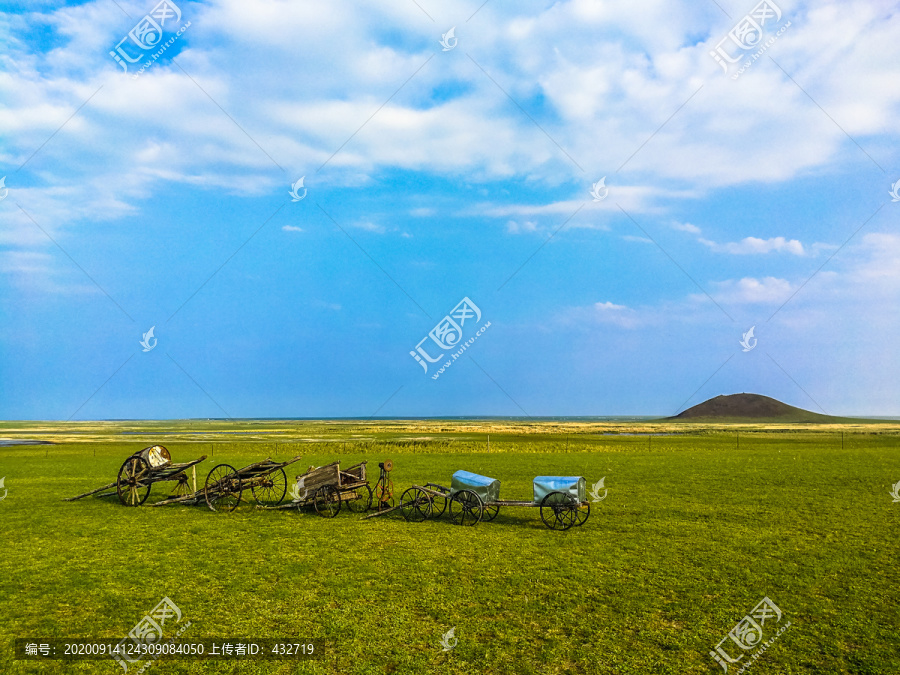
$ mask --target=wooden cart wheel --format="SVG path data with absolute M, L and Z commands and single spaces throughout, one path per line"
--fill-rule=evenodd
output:
M 428 494 L 419 488 L 415 487 L 411 487 L 404 492 L 401 497 L 401 512 L 405 520 L 413 522 L 421 522 L 431 517 L 432 507 L 432 499 Z
M 453 495 L 450 499 L 449 508 L 450 517 L 454 524 L 471 526 L 481 521 L 484 513 L 484 507 L 481 498 L 474 492 L 470 490 L 460 490 Z
M 341 501 L 340 494 L 334 486 L 330 485 L 326 485 L 318 488 L 314 494 L 313 502 L 316 512 L 321 516 L 327 518 L 333 518 L 341 511 Z
M 591 509 L 590 502 L 585 502 L 579 506 L 577 513 L 577 519 L 575 525 L 580 526 L 584 524 L 589 518 Z
M 183 473 L 178 476 L 178 482 L 173 492 L 174 496 L 183 496 L 191 492 L 187 476 L 187 475 Z
M 484 505 L 484 511 L 483 520 L 489 522 L 493 520 L 499 512 L 500 506 L 498 505 Z
M 116 490 L 121 504 L 128 506 L 138 506 L 144 503 L 149 495 L 151 488 L 151 483 L 145 481 L 150 469 L 149 463 L 140 456 L 134 456 L 127 459 L 120 468 L 117 478 Z
M 572 527 L 577 520 L 578 504 L 574 497 L 562 492 L 555 491 L 546 495 L 541 502 L 540 511 L 542 520 L 549 529 L 556 530 L 566 530 Z
M 445 511 L 447 507 L 447 498 L 430 495 L 432 500 L 432 502 L 430 518 L 435 519 L 440 517 Z
M 259 484 L 250 486 L 252 493 L 257 503 L 264 506 L 275 506 L 281 503 L 286 495 L 287 487 L 287 477 L 284 469 L 279 469 L 261 478 Z
M 372 497 L 373 493 L 371 487 L 367 484 L 354 489 L 356 493 L 356 497 L 347 501 L 347 506 L 351 512 L 358 513 L 363 513 L 369 510 L 372 504 Z
M 212 511 L 220 511 L 231 512 L 237 507 L 240 501 L 243 488 L 237 472 L 231 465 L 221 464 L 213 468 L 207 476 L 204 488 L 204 494 L 207 505 Z

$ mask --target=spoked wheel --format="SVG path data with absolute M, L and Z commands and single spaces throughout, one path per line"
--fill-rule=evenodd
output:
M 590 502 L 585 502 L 579 506 L 577 513 L 577 519 L 575 525 L 580 526 L 584 524 L 589 518 L 591 509 Z
M 471 526 L 481 521 L 484 513 L 484 508 L 483 503 L 479 496 L 474 492 L 470 490 L 461 490 L 453 495 L 450 499 L 449 507 L 450 517 L 454 524 Z
M 415 522 L 420 522 L 431 517 L 432 511 L 432 498 L 424 491 L 419 488 L 413 487 L 406 490 L 401 497 L 401 512 L 405 520 Z
M 313 502 L 316 512 L 321 516 L 327 518 L 333 518 L 341 511 L 341 504 L 340 494 L 334 486 L 326 485 L 317 489 L 314 495 Z
M 204 492 L 206 503 L 211 510 L 229 512 L 235 510 L 241 499 L 243 488 L 241 482 L 234 467 L 226 464 L 221 464 L 210 470 L 205 483 Z
M 367 484 L 355 489 L 356 497 L 347 501 L 347 506 L 351 512 L 358 513 L 363 513 L 369 510 L 372 504 L 372 488 Z
M 178 482 L 174 490 L 174 496 L 183 496 L 191 492 L 187 477 L 185 474 L 181 474 L 178 478 Z
M 127 506 L 138 506 L 144 503 L 149 495 L 151 488 L 151 484 L 145 480 L 150 469 L 149 463 L 138 455 L 126 460 L 120 468 L 117 479 L 117 492 L 120 502 Z
M 431 517 L 433 519 L 439 518 L 445 511 L 447 507 L 447 497 L 430 495 L 432 500 Z
M 283 469 L 279 469 L 260 479 L 260 484 L 251 486 L 252 493 L 257 503 L 264 506 L 275 506 L 281 503 L 285 496 L 287 489 L 287 476 Z
M 555 491 L 546 495 L 541 502 L 540 509 L 541 517 L 545 525 L 552 530 L 567 530 L 575 524 L 578 518 L 578 503 L 574 497 L 566 493 Z
M 500 507 L 497 505 L 485 505 L 484 508 L 483 520 L 489 522 L 495 518 L 499 511 Z

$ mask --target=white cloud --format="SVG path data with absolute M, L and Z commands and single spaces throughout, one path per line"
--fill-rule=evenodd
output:
M 436 214 L 436 209 L 429 207 L 420 207 L 409 210 L 409 214 L 415 217 L 427 217 L 432 216 Z
M 525 232 L 534 232 L 538 230 L 537 224 L 533 221 L 522 221 L 521 223 L 510 219 L 506 224 L 506 231 L 511 234 L 517 234 Z
M 109 49 L 133 24 L 114 3 L 97 0 L 70 7 L 48 4 L 24 15 L 5 14 L 8 52 L 0 61 L 0 125 L 7 133 L 0 161 L 17 167 L 70 119 L 27 165 L 36 198 L 21 202 L 48 226 L 125 216 L 170 182 L 246 196 L 282 190 L 287 182 L 267 152 L 293 177 L 310 173 L 346 142 L 318 177 L 322 184 L 361 184 L 383 169 L 399 168 L 486 182 L 513 178 L 557 185 L 583 180 L 583 187 L 534 205 L 483 205 L 482 214 L 516 221 L 554 214 L 564 218 L 588 203 L 568 226 L 606 229 L 609 213 L 666 213 L 674 200 L 698 197 L 719 186 L 788 181 L 812 171 L 833 175 L 855 164 L 872 165 L 843 130 L 886 166 L 896 143 L 896 119 L 900 119 L 900 68 L 900 18 L 890 3 L 850 0 L 796 3 L 785 11 L 794 25 L 773 47 L 773 56 L 828 114 L 766 58 L 736 83 L 721 74 L 707 52 L 735 24 L 710 3 L 673 5 L 663 0 L 642 0 L 629 4 L 580 0 L 500 9 L 490 2 L 459 36 L 488 76 L 459 50 L 442 55 L 436 42 L 441 31 L 410 3 L 274 1 L 251 6 L 240 0 L 185 4 L 184 19 L 194 21 L 177 58 L 191 77 L 162 62 L 133 82 L 108 55 Z M 728 253 L 806 253 L 799 240 L 749 238 L 709 247 Z M 54 49 L 42 55 L 16 36 L 45 31 L 55 26 Z M 593 204 L 588 193 L 592 180 L 609 177 L 610 198 Z M 122 5 L 136 18 L 149 7 L 137 0 Z M 506 98 L 497 83 L 534 116 L 540 128 Z M 435 95 L 446 84 L 461 85 L 455 98 Z M 434 10 L 434 15 L 456 23 L 454 9 Z M 683 230 L 699 236 L 699 227 L 683 223 Z M 557 143 L 585 169 L 575 167 Z M 433 215 L 422 207 L 414 215 Z
M 784 252 L 800 256 L 805 255 L 805 251 L 801 241 L 794 239 L 788 240 L 781 236 L 767 239 L 762 239 L 750 236 L 743 239 L 739 242 L 718 243 L 701 237 L 697 240 L 714 251 L 738 255 L 763 254 L 774 252 Z
M 679 223 L 677 222 L 672 224 L 672 228 L 679 231 L 682 231 L 697 235 L 701 234 L 701 229 L 695 225 L 688 223 Z
M 738 280 L 730 280 L 714 283 L 713 298 L 719 303 L 740 304 L 778 303 L 786 301 L 794 291 L 794 286 L 787 280 L 769 276 L 762 278 L 745 277 Z M 696 300 L 707 300 L 704 295 L 693 295 Z
M 624 305 L 616 304 L 609 301 L 602 301 L 588 306 L 578 307 L 571 307 L 562 311 L 556 320 L 568 325 L 585 326 L 593 325 L 598 323 L 618 326 L 627 329 L 635 329 L 646 325 L 653 320 L 650 315 Z
M 382 109 L 386 96 L 434 54 L 434 28 L 402 4 L 275 2 L 249 10 L 244 2 L 221 0 L 217 3 L 188 5 L 183 9 L 205 30 L 192 32 L 179 60 L 197 82 L 284 166 L 301 167 L 322 162 L 355 131 L 360 131 L 332 161 L 334 168 L 372 169 L 389 166 L 501 178 L 522 172 L 582 174 L 554 144 L 555 140 L 591 173 L 609 174 L 703 84 L 703 90 L 629 161 L 628 170 L 646 170 L 655 190 L 660 176 L 676 177 L 702 188 L 755 180 L 781 180 L 828 161 L 848 142 L 841 131 L 771 64 L 756 64 L 753 77 L 737 83 L 720 76 L 707 51 L 731 25 L 714 7 L 673 7 L 657 0 L 647 0 L 626 10 L 613 3 L 562 2 L 540 11 L 525 5 L 511 15 L 484 9 L 483 20 L 465 30 L 468 44 L 494 46 L 478 53 L 479 64 L 520 102 L 540 95 L 561 118 L 555 122 L 538 119 L 553 141 L 524 116 L 469 59 L 434 58 Z M 129 142 L 109 141 L 111 148 L 137 151 L 133 136 L 152 128 L 164 153 L 141 160 L 173 170 L 191 165 L 196 176 L 228 166 L 248 174 L 272 167 L 265 155 L 179 70 L 160 64 L 137 82 L 115 77 L 118 67 L 107 55 L 109 42 L 129 27 L 120 10 L 107 2 L 96 2 L 32 14 L 19 21 L 52 24 L 69 40 L 46 56 L 29 54 L 20 43 L 2 88 L 10 101 L 0 113 L 3 128 L 16 130 L 10 153 L 27 156 L 103 83 L 103 91 L 66 126 L 89 142 L 111 131 Z M 835 78 L 822 69 L 812 70 L 810 85 L 840 114 L 843 127 L 874 134 L 896 116 L 900 95 L 890 87 L 861 85 L 896 80 L 899 49 L 891 36 L 899 17 L 885 17 L 862 1 L 818 6 L 777 45 L 786 63 L 814 64 L 825 58 L 847 75 Z M 459 98 L 435 102 L 431 92 L 444 81 L 464 82 L 470 88 Z M 879 49 L 879 69 L 872 69 L 858 36 Z M 391 25 L 403 38 L 384 45 L 377 26 Z M 175 155 L 187 142 L 194 150 L 188 157 Z M 122 170 L 122 161 L 108 164 L 112 172 Z M 708 41 L 696 43 L 696 35 L 709 33 Z M 838 13 L 841 33 L 833 35 Z M 252 87 L 254 97 L 240 95 Z M 834 38 L 823 45 L 821 34 Z M 118 124 L 104 123 L 113 114 Z
M 876 295 L 880 297 L 893 293 L 895 297 L 900 288 L 900 235 L 889 233 L 868 233 L 863 237 L 861 242 L 855 249 L 856 256 L 865 256 L 863 261 L 850 267 L 847 274 L 851 282 L 861 287 L 855 292 L 871 297 Z
M 384 227 L 374 223 L 367 219 L 363 219 L 354 221 L 349 224 L 355 228 L 370 232 L 381 234 L 386 231 Z
M 624 305 L 615 304 L 609 301 L 595 303 L 585 317 L 596 322 L 612 324 L 627 329 L 634 329 L 640 327 L 643 323 L 641 316 L 637 311 Z
M 84 276 L 82 272 L 72 265 L 59 265 L 52 255 L 46 253 L 29 251 L 0 251 L 0 273 L 6 276 L 10 283 L 23 293 L 82 294 L 98 294 L 102 292 Z
M 290 225 L 284 225 L 281 229 L 286 232 L 301 232 L 304 230 L 301 228 L 296 226 Z
M 610 198 L 600 202 L 593 202 L 590 197 L 588 182 L 583 192 L 576 194 L 574 198 L 546 203 L 520 203 L 504 204 L 484 203 L 478 204 L 464 212 L 492 217 L 531 216 L 551 215 L 556 216 L 571 216 L 578 213 L 569 226 L 578 227 L 597 227 L 593 225 L 578 225 L 595 216 L 609 218 L 611 214 L 617 218 L 621 216 L 621 208 L 630 213 L 660 213 L 663 209 L 661 203 L 669 203 L 673 200 L 695 198 L 700 195 L 694 190 L 652 188 L 647 186 L 629 185 L 610 186 Z M 599 229 L 609 229 L 604 225 Z

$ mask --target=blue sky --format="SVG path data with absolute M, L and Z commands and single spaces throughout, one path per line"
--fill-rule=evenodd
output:
M 0 201 L 0 419 L 505 415 L 668 415 L 718 394 L 756 391 L 820 413 L 899 416 L 900 203 L 890 193 L 899 180 L 900 16 L 892 2 L 675 2 L 670 0 L 460 3 L 451 7 L 429 2 L 170 2 L 6 3 L 0 17 L 0 173 L 9 192 Z M 147 15 L 156 16 L 168 51 L 141 74 L 136 63 L 125 72 L 109 53 L 152 54 L 127 36 Z M 764 52 L 745 72 L 723 71 L 710 54 L 748 14 L 763 24 L 760 44 L 724 43 L 729 56 Z M 445 350 L 428 335 L 466 297 L 482 316 L 450 327 Z M 418 346 L 437 359 L 425 372 L 410 353 Z M 294 202 L 289 190 L 301 176 L 305 182 Z M 467 350 L 438 373 L 460 346 Z

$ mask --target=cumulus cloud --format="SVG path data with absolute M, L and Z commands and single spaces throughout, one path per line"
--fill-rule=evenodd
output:
M 527 5 L 509 13 L 487 6 L 464 37 L 479 65 L 438 53 L 431 24 L 400 4 L 279 2 L 249 8 L 241 1 L 186 5 L 185 9 L 204 29 L 189 34 L 178 61 L 216 102 L 233 116 L 250 137 L 285 167 L 322 163 L 355 132 L 359 132 L 330 162 L 336 168 L 371 170 L 391 166 L 442 173 L 463 171 L 488 179 L 561 171 L 585 179 L 567 152 L 589 173 L 609 174 L 633 154 L 627 169 L 651 172 L 646 178 L 675 177 L 701 188 L 759 180 L 785 180 L 831 159 L 848 140 L 776 67 L 761 62 L 739 87 L 719 73 L 707 51 L 730 25 L 714 6 L 674 8 L 663 1 L 643 0 L 644 10 L 574 0 L 538 10 Z M 117 7 L 103 1 L 18 16 L 23 31 L 31 24 L 55 26 L 62 44 L 43 56 L 15 42 L 2 88 L 9 95 L 0 113 L 5 128 L 15 130 L 8 155 L 23 159 L 102 84 L 104 90 L 66 126 L 89 143 L 107 133 L 117 134 L 109 148 L 130 150 L 148 165 L 198 177 L 230 167 L 249 176 L 272 167 L 271 161 L 179 69 L 160 63 L 136 82 L 116 77 L 118 67 L 107 55 L 109 43 L 130 26 Z M 803 80 L 849 133 L 877 133 L 897 116 L 900 93 L 856 76 L 875 48 L 885 68 L 896 70 L 900 48 L 893 38 L 900 18 L 861 1 L 792 8 L 794 15 L 806 13 L 805 22 L 777 44 L 786 63 L 816 64 Z M 553 113 L 545 119 L 535 110 L 538 127 L 503 95 L 495 82 L 524 104 L 539 97 Z M 150 128 L 161 150 L 154 159 L 134 142 Z M 648 135 L 699 90 L 697 97 L 640 150 Z M 447 82 L 464 84 L 455 96 L 435 97 L 433 92 Z M 134 169 L 112 155 L 106 158 L 110 173 Z M 847 75 L 839 78 L 817 66 L 824 59 Z M 391 25 L 398 36 L 388 41 L 376 26 Z M 195 151 L 181 158 L 173 150 L 188 141 Z M 825 44 L 820 36 L 833 34 L 838 13 L 841 34 Z M 387 105 L 385 96 L 414 75 Z M 257 96 L 240 95 L 251 88 Z
M 769 276 L 761 278 L 745 277 L 738 280 L 731 280 L 715 282 L 712 295 L 716 301 L 724 303 L 743 304 L 751 303 L 752 304 L 785 302 L 791 295 L 795 288 L 788 280 Z M 699 300 L 705 296 L 693 296 Z
M 59 223 L 122 217 L 171 183 L 236 195 L 258 195 L 282 189 L 287 180 L 325 166 L 318 178 L 322 185 L 357 185 L 382 171 L 400 169 L 486 182 L 525 179 L 580 188 L 559 188 L 543 204 L 484 205 L 483 215 L 529 221 L 540 215 L 566 216 L 588 203 L 568 227 L 607 228 L 604 218 L 619 212 L 665 213 L 676 199 L 697 197 L 721 186 L 789 181 L 812 170 L 836 174 L 849 162 L 871 163 L 844 131 L 880 161 L 895 144 L 892 120 L 900 118 L 900 89 L 884 85 L 900 79 L 900 17 L 889 4 L 852 0 L 794 3 L 789 12 L 795 24 L 772 50 L 794 81 L 765 58 L 737 83 L 723 76 L 707 52 L 734 24 L 711 3 L 677 4 L 656 0 L 625 3 L 584 0 L 501 8 L 489 3 L 459 36 L 467 51 L 439 52 L 439 30 L 410 3 L 279 1 L 248 6 L 239 0 L 184 4 L 184 19 L 194 22 L 176 55 L 181 68 L 161 62 L 133 82 L 108 55 L 109 49 L 134 23 L 113 3 L 97 0 L 73 6 L 42 5 L 24 14 L 6 14 L 7 56 L 0 61 L 0 125 L 7 133 L 0 160 L 16 167 L 41 148 L 27 166 L 35 196 L 27 206 L 43 221 Z M 749 238 L 707 247 L 727 253 L 806 253 L 799 240 Z M 610 198 L 593 204 L 588 193 L 591 183 L 606 174 Z M 43 33 L 54 47 L 42 53 L 15 36 Z M 139 18 L 148 5 L 137 0 L 120 4 Z M 813 93 L 826 116 L 793 81 Z M 683 230 L 699 236 L 699 227 L 682 223 Z M 432 215 L 422 207 L 414 215 Z

